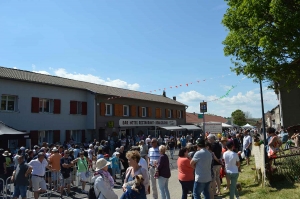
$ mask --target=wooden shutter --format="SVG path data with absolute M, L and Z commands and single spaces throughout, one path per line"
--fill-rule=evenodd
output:
M 124 109 L 123 105 L 120 104 L 119 107 L 119 114 L 121 117 L 124 116 L 123 111 L 124 113 Z M 128 109 L 127 111 L 129 111 Z
M 132 105 L 130 108 L 130 116 L 132 117 L 136 117 L 136 106 Z
M 39 98 L 36 97 L 32 97 L 31 106 L 31 112 L 34 113 L 39 113 Z
M 147 113 L 148 117 L 150 117 L 151 119 L 152 115 L 152 111 L 151 107 L 147 107 Z
M 186 111 L 184 109 L 182 112 L 182 118 L 185 119 L 186 117 Z
M 30 131 L 31 144 L 32 146 L 37 145 L 38 145 L 38 131 Z
M 82 143 L 85 142 L 85 130 L 82 130 Z
M 87 102 L 82 102 L 82 113 L 80 114 L 84 115 L 87 115 Z
M 58 142 L 60 142 L 60 130 L 54 130 L 53 133 L 53 140 L 54 144 Z
M 155 111 L 155 118 L 159 118 L 159 108 L 156 108 Z
M 106 107 L 105 103 L 100 103 L 100 114 L 101 116 L 105 116 L 106 111 Z
M 139 109 L 139 113 L 138 113 L 140 118 L 141 116 L 142 118 L 142 107 L 140 105 L 138 111 Z
M 56 114 L 60 114 L 61 112 L 61 100 L 59 99 L 54 99 L 54 106 L 53 113 Z
M 70 114 L 77 114 L 77 101 L 70 101 Z
M 18 141 L 18 147 L 23 147 L 21 146 L 26 147 L 26 140 L 23 136 L 22 138 L 19 138 Z
M 177 118 L 177 110 L 174 109 L 173 112 L 173 118 Z
M 114 115 L 117 116 L 121 116 L 120 113 L 120 104 L 114 104 Z
M 168 118 L 168 109 L 165 109 L 165 118 Z
M 66 130 L 66 134 L 65 141 L 69 142 L 68 141 L 70 140 L 71 132 L 70 130 Z

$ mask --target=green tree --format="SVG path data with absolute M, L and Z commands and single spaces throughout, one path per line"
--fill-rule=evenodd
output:
M 234 113 L 233 111 L 231 115 L 233 120 L 233 123 L 239 126 L 242 126 L 246 124 L 247 123 L 246 120 L 245 114 L 239 109 L 235 110 Z
M 238 74 L 243 74 L 257 82 L 259 79 L 269 81 L 271 87 L 280 85 L 281 87 L 292 88 L 296 86 L 300 87 L 300 83 L 299 79 L 300 73 L 300 0 L 225 0 L 229 6 L 223 18 L 222 22 L 229 32 L 223 43 L 225 45 L 224 52 L 226 56 L 230 56 L 234 65 L 231 69 Z

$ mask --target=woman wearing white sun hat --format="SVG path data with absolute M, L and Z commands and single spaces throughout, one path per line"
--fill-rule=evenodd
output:
M 109 162 L 103 158 L 100 158 L 96 163 L 96 171 L 93 178 L 92 177 L 92 182 L 94 182 L 94 188 L 97 199 L 118 199 L 118 198 L 117 194 L 113 191 L 114 184 L 114 180 L 108 171 L 108 167 L 110 164 L 110 162 Z

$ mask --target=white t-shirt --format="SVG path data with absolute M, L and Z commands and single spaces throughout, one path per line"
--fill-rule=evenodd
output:
M 28 164 L 28 165 L 32 166 L 32 175 L 44 176 L 45 174 L 45 170 L 48 165 L 48 161 L 47 163 L 46 159 L 43 159 L 42 163 L 37 159 L 33 159 L 35 160 L 31 160 Z
M 226 172 L 229 173 L 239 173 L 238 171 L 238 167 L 236 166 L 236 162 L 239 162 L 239 158 L 237 154 L 237 153 L 227 150 L 229 151 L 226 151 L 223 155 L 223 156 L 225 163 Z
M 151 139 L 150 138 L 146 138 L 145 142 L 146 142 L 147 145 L 150 141 L 151 143 Z
M 148 170 L 148 168 L 147 163 L 145 159 L 141 157 L 139 163 L 138 163 L 141 167 L 146 169 L 147 172 Z
M 245 150 L 247 146 L 251 143 L 252 143 L 252 139 L 251 136 L 247 135 L 245 137 L 244 135 L 243 142 L 243 150 Z M 251 148 L 251 144 L 249 148 L 250 150 Z

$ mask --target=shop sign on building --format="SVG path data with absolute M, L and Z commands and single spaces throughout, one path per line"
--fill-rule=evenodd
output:
M 143 126 L 176 126 L 177 123 L 176 120 L 156 120 L 138 119 L 120 119 L 119 121 L 119 125 L 122 127 Z

